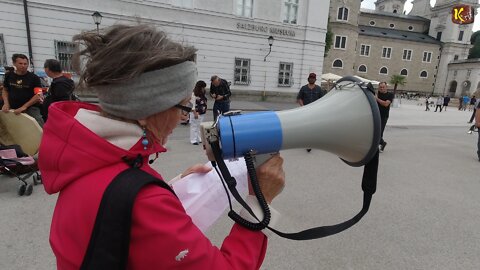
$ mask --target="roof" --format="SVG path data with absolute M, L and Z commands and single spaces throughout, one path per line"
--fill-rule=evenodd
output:
M 416 32 L 406 31 L 391 29 L 375 27 L 359 25 L 359 35 L 370 36 L 385 38 L 397 39 L 407 41 L 434 44 L 441 44 L 441 42 L 426 34 Z
M 418 16 L 402 14 L 400 13 L 387 12 L 374 10 L 370 9 L 363 9 L 364 8 L 360 9 L 361 14 L 362 13 L 370 14 L 387 17 L 392 17 L 404 19 L 409 20 L 413 20 L 426 22 L 430 21 L 429 19 Z

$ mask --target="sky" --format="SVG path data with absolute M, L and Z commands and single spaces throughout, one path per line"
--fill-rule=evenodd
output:
M 375 7 L 374 2 L 377 0 L 363 0 L 361 6 L 362 8 L 375 9 Z M 480 9 L 477 11 L 479 11 L 475 20 L 474 24 L 473 29 L 474 32 L 480 30 Z M 410 10 L 411 10 L 412 6 L 411 2 L 413 1 L 411 0 L 407 0 L 407 1 L 405 4 L 405 8 L 407 15 Z M 430 3 L 432 6 L 437 1 L 435 0 L 431 0 Z

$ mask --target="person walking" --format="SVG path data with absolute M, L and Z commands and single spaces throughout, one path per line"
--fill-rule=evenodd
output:
M 229 85 L 227 81 L 221 78 L 214 74 L 211 78 L 210 92 L 210 96 L 215 100 L 213 108 L 213 112 L 214 122 L 215 122 L 218 116 L 230 110 L 230 101 L 231 93 Z
M 198 145 L 202 143 L 201 136 L 200 126 L 204 119 L 207 109 L 207 101 L 205 88 L 206 84 L 202 79 L 196 83 L 193 93 L 191 102 L 194 106 L 190 115 L 190 142 L 194 145 Z
M 429 104 L 429 98 L 430 97 L 426 96 L 425 101 L 426 108 L 425 111 L 430 111 Z
M 444 99 L 443 96 L 439 96 L 440 97 L 437 97 L 436 101 L 436 105 L 434 113 L 435 111 L 436 113 L 439 108 L 441 113 L 442 110 L 442 107 L 444 103 Z
M 477 132 L 478 134 L 477 151 L 478 162 L 479 160 L 480 162 L 480 102 L 477 101 L 476 109 L 475 120 L 475 124 L 478 129 L 479 132 Z
M 380 146 L 380 152 L 383 152 L 387 144 L 383 137 L 384 132 L 389 116 L 389 114 L 390 106 L 393 101 L 394 97 L 393 93 L 388 92 L 387 89 L 387 83 L 385 82 L 381 82 L 378 87 L 378 91 L 376 96 L 376 100 L 379 107 L 380 114 L 381 120 L 381 136 L 380 143 L 379 148 Z
M 476 113 L 476 112 L 478 109 L 478 107 L 480 103 L 480 98 L 478 99 L 476 99 L 474 106 L 473 112 L 470 119 L 469 119 L 468 123 L 472 123 L 475 117 Z
M 449 95 L 448 95 L 444 97 L 443 106 L 444 107 L 442 107 L 445 112 L 449 104 L 450 100 L 450 99 Z
M 310 73 L 307 79 L 309 83 L 301 87 L 297 95 L 297 102 L 300 106 L 304 106 L 309 104 L 323 97 L 326 93 L 319 85 L 316 85 L 316 74 L 314 73 Z M 311 149 L 307 149 L 306 148 L 307 152 L 311 152 Z

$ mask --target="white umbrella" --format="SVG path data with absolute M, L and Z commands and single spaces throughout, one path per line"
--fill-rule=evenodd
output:
M 328 80 L 332 81 L 336 81 L 342 78 L 341 76 L 331 73 L 325 73 L 327 74 L 322 74 L 321 77 L 323 79 L 328 81 Z

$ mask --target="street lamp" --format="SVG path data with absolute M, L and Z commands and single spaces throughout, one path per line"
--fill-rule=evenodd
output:
M 267 54 L 264 58 L 264 62 L 265 62 L 267 57 L 271 52 L 271 50 L 274 40 L 273 36 L 269 36 L 268 39 L 269 48 L 269 52 Z
M 99 34 L 99 26 L 101 23 L 102 18 L 103 16 L 97 11 L 95 11 L 92 15 L 93 20 L 96 25 L 97 29 L 97 34 Z

